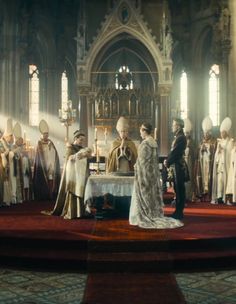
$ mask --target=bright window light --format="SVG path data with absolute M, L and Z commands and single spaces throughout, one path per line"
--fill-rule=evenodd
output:
M 68 99 L 68 79 L 66 73 L 66 72 L 65 70 L 62 74 L 61 81 L 61 107 L 63 108 L 67 105 Z
M 39 122 L 39 87 L 40 85 L 39 80 L 39 76 L 38 78 L 39 73 L 36 65 L 29 65 L 29 124 L 32 126 L 37 126 Z
M 187 91 L 187 76 L 186 72 L 183 71 L 181 75 L 180 82 L 180 115 L 182 119 L 183 119 L 187 118 L 188 108 Z
M 219 95 L 220 97 L 219 86 L 219 66 L 215 64 L 215 65 L 212 66 L 209 72 L 209 115 L 211 118 L 214 126 L 218 126 L 219 124 L 220 114 L 219 105 L 220 107 Z

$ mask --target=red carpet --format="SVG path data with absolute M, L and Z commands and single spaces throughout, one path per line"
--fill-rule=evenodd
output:
M 162 274 L 156 274 L 138 273 L 134 274 L 130 273 L 109 273 L 103 274 L 97 273 L 88 275 L 87 285 L 84 297 L 83 304 L 124 304 L 129 304 L 133 303 L 138 304 L 182 304 L 186 303 L 182 294 L 177 285 L 174 275 L 168 273 Z
M 189 204 L 185 210 L 184 227 L 178 229 L 154 230 L 147 230 L 136 227 L 130 226 L 127 219 L 115 219 L 97 221 L 92 219 L 66 220 L 56 216 L 48 216 L 41 214 L 41 210 L 49 210 L 53 208 L 53 203 L 32 202 L 0 209 L 0 239 L 1 243 L 0 256 L 5 257 L 29 258 L 48 259 L 53 262 L 64 262 L 77 261 L 77 267 L 89 268 L 100 272 L 104 262 L 114 271 L 118 269 L 123 269 L 128 266 L 130 270 L 135 271 L 136 263 L 140 263 L 142 267 L 156 270 L 165 268 L 169 269 L 195 266 L 194 262 L 201 263 L 204 268 L 210 259 L 215 263 L 230 263 L 235 251 L 236 225 L 236 207 L 205 204 Z M 109 260 L 111 251 L 115 254 L 115 262 Z M 174 208 L 166 207 L 166 213 L 172 212 Z M 136 252 L 137 262 L 133 261 L 133 252 Z M 183 264 L 183 257 L 187 261 Z M 229 256 L 226 260 L 225 255 Z M 160 264 L 158 259 L 162 260 Z
M 128 219 L 109 219 L 103 220 L 87 219 L 65 220 L 61 217 L 42 215 L 41 210 L 49 210 L 53 209 L 53 203 L 31 202 L 0 209 L 0 264 L 18 265 L 43 269 L 53 268 L 88 272 L 88 280 L 84 297 L 84 304 L 129 303 L 139 303 L 180 304 L 185 302 L 172 273 L 178 271 L 188 271 L 236 267 L 236 207 L 217 205 L 212 205 L 205 203 L 191 203 L 185 208 L 184 227 L 176 229 L 156 230 L 147 230 L 129 225 Z M 165 206 L 165 214 L 173 212 L 172 206 Z
M 156 230 L 147 230 L 129 225 L 128 219 L 113 219 L 101 220 L 87 219 L 65 220 L 61 217 L 44 215 L 39 212 L 43 210 L 49 210 L 53 208 L 53 203 L 47 202 L 30 202 L 0 209 L 0 238 L 1 244 L 0 257 L 10 258 L 39 259 L 43 261 L 58 262 L 68 266 L 71 261 L 77 262 L 77 269 L 82 266 L 92 272 L 101 271 L 104 263 L 113 271 L 124 270 L 126 266 L 131 271 L 136 271 L 138 262 L 144 269 L 157 270 L 178 270 L 194 267 L 196 262 L 203 266 L 212 265 L 209 261 L 220 266 L 224 263 L 226 267 L 236 257 L 236 207 L 209 204 L 205 203 L 190 203 L 185 209 L 184 227 L 176 229 Z M 166 214 L 173 212 L 173 208 L 168 205 L 165 209 Z

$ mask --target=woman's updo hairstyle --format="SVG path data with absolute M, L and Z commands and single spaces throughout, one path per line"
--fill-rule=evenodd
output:
M 146 131 L 148 135 L 150 135 L 152 131 L 152 129 L 153 129 L 151 124 L 149 123 L 142 123 L 141 128 L 145 131 Z

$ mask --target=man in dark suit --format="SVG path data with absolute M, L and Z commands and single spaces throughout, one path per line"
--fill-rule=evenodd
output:
M 172 131 L 175 137 L 172 143 L 171 150 L 167 157 L 166 164 L 172 174 L 174 184 L 174 188 L 176 196 L 176 207 L 175 212 L 170 216 L 176 219 L 183 219 L 183 212 L 185 204 L 185 183 L 189 178 L 186 164 L 184 159 L 184 155 L 187 143 L 186 138 L 183 131 L 184 125 L 184 121 L 178 118 L 174 118 L 172 124 Z

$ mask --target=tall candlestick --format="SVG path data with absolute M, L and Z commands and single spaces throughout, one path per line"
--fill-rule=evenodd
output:
M 99 149 L 97 148 L 96 158 L 96 162 L 99 163 L 100 162 Z
M 69 127 L 74 123 L 76 116 L 76 109 L 73 109 L 72 106 L 72 102 L 73 101 L 69 100 L 64 104 L 63 104 L 62 108 L 58 110 L 58 114 L 60 122 L 66 127 L 66 133 L 65 142 L 68 142 L 69 140 Z
M 104 136 L 105 142 L 105 146 L 107 143 L 107 128 L 105 128 Z
M 94 137 L 96 141 L 97 139 L 97 128 L 95 126 L 95 130 Z

